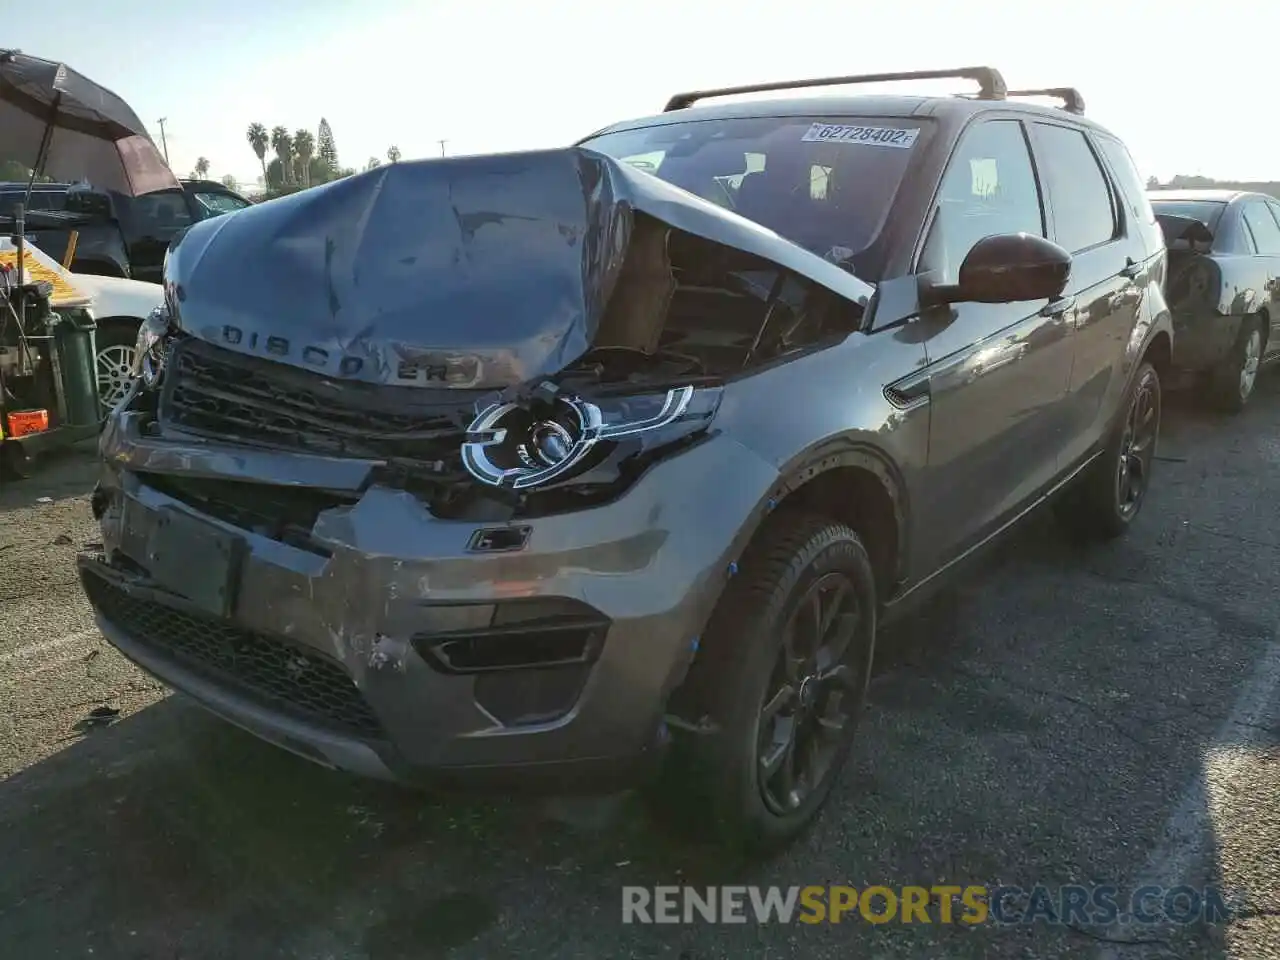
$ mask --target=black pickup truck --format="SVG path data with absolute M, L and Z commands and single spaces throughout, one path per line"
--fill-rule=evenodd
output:
M 195 222 L 252 205 L 251 201 L 216 181 L 183 180 L 180 188 L 132 197 L 101 191 L 86 186 L 61 183 L 41 183 L 34 186 L 26 208 L 31 211 L 25 235 L 47 254 L 62 262 L 73 230 L 78 234 L 70 270 L 75 273 L 115 276 L 159 283 L 164 255 L 173 236 L 183 228 Z M 0 183 L 0 219 L 7 223 L 26 193 L 26 183 Z

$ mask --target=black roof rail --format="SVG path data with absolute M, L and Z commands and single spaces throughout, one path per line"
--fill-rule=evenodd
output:
M 1006 91 L 1006 97 L 1022 97 L 1039 96 L 1057 98 L 1063 101 L 1062 109 L 1070 113 L 1078 115 L 1084 115 L 1085 109 L 1084 99 L 1077 89 L 1070 87 L 1016 90 Z
M 1000 100 L 1005 98 L 1007 91 L 1006 83 L 999 71 L 991 67 L 977 66 L 966 68 L 870 74 L 774 82 L 679 93 L 671 97 L 664 108 L 664 112 L 684 109 L 703 99 L 749 93 L 766 92 L 804 88 L 893 81 L 960 78 L 973 80 L 980 84 L 979 99 Z

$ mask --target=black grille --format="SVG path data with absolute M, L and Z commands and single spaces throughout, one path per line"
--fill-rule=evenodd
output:
M 253 482 L 139 472 L 137 476 L 145 484 L 206 514 L 245 530 L 325 556 L 331 552 L 312 542 L 310 534 L 321 512 L 343 506 L 351 506 L 359 500 L 357 495 L 293 486 L 280 486 Z
M 104 618 L 152 652 L 169 657 L 202 676 L 281 713 L 368 739 L 383 739 L 381 726 L 360 691 L 341 667 L 325 657 L 263 634 L 237 628 L 225 621 L 181 611 L 153 601 L 139 599 L 86 570 L 82 580 L 90 600 Z
M 457 459 L 466 426 L 474 414 L 475 391 L 441 390 L 336 381 L 280 363 L 246 356 L 189 337 L 173 346 L 160 409 L 162 423 L 210 437 L 328 455 L 381 459 L 404 458 L 450 464 Z

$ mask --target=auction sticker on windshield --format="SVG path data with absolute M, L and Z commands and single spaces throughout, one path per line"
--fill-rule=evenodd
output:
M 889 128 L 814 122 L 802 138 L 802 142 L 833 142 L 871 145 L 906 149 L 912 147 L 918 137 L 919 129 Z

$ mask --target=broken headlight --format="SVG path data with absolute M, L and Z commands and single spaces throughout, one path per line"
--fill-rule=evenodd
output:
M 621 443 L 634 443 L 638 452 L 655 450 L 686 438 L 708 427 L 719 404 L 721 389 L 685 386 L 654 393 L 593 398 L 560 394 L 528 401 L 494 403 L 481 411 L 469 428 L 461 450 L 463 464 L 471 475 L 486 485 L 514 490 L 531 490 L 565 480 L 599 461 Z
M 139 327 L 132 366 L 132 375 L 138 378 L 143 389 L 149 390 L 155 388 L 162 378 L 167 352 L 170 331 L 169 316 L 165 307 L 161 306 L 154 309 Z

